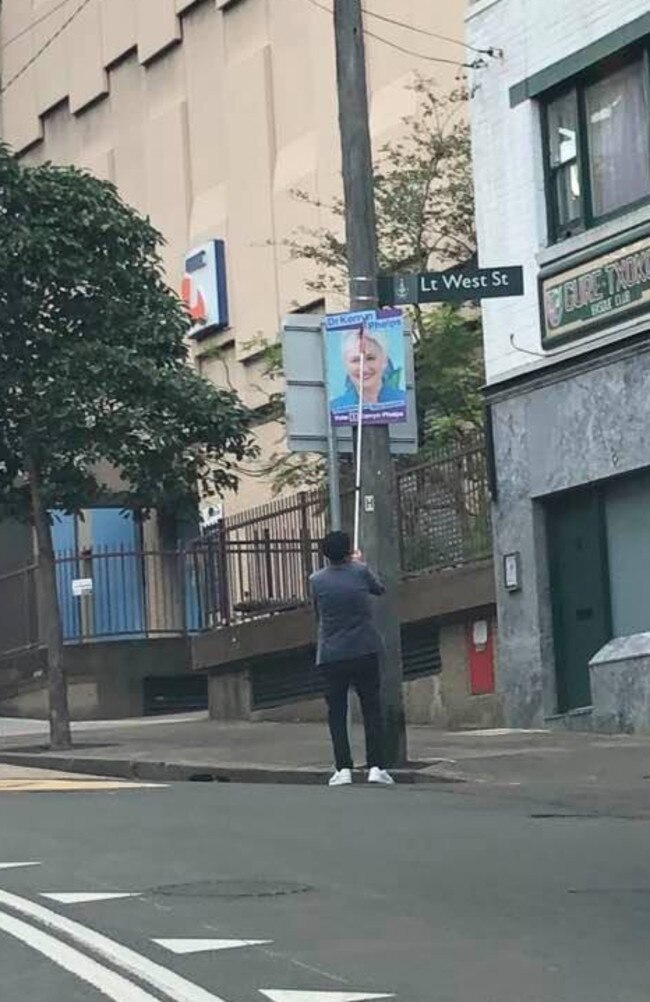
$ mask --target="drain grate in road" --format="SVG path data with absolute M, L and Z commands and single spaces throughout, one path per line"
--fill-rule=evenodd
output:
M 650 895 L 650 887 L 640 887 L 638 888 L 576 888 L 568 889 L 568 893 L 574 895 L 643 895 L 645 896 Z
M 285 881 L 270 881 L 258 879 L 225 879 L 182 884 L 166 885 L 152 889 L 150 893 L 163 896 L 237 899 L 242 898 L 265 898 L 294 895 L 309 892 L 313 890 L 311 886 L 301 883 Z
M 596 812 L 569 813 L 563 812 L 538 812 L 529 814 L 532 819 L 586 820 L 615 820 L 638 821 L 646 821 L 650 820 L 650 815 L 647 813 L 620 813 L 604 812 L 600 813 Z
M 530 815 L 531 819 L 560 819 L 564 820 L 577 819 L 593 819 L 602 817 L 602 815 L 587 812 L 579 813 L 551 812 L 537 812 Z

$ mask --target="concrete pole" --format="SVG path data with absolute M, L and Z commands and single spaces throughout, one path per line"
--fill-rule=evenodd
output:
M 378 263 L 372 165 L 362 12 L 360 0 L 334 0 L 334 24 L 336 44 L 337 76 L 349 278 L 350 310 L 376 309 Z M 390 450 L 388 426 L 364 426 L 362 456 L 362 515 L 361 548 L 368 563 L 377 569 L 386 586 L 386 594 L 379 604 L 377 621 L 384 641 L 384 651 L 380 659 L 382 704 L 388 765 L 406 762 L 407 754 L 402 688 L 402 665 L 398 591 L 400 575 L 395 477 Z

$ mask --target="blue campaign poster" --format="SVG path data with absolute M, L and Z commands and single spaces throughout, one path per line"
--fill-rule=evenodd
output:
M 403 317 L 399 309 L 328 315 L 325 321 L 327 372 L 327 389 L 331 419 L 335 425 L 347 425 L 357 423 L 360 391 L 363 399 L 363 424 L 388 424 L 406 421 L 405 349 Z M 361 357 L 363 345 L 365 349 L 363 369 L 363 386 L 361 390 Z

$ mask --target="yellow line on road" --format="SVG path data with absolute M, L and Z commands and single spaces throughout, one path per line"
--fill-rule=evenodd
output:
M 144 783 L 113 780 L 91 779 L 68 779 L 46 778 L 30 779 L 0 779 L 0 793 L 31 792 L 55 792 L 110 791 L 126 789 L 161 788 L 166 784 Z

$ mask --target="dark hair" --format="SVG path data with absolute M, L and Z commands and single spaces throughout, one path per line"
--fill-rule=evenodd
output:
M 342 563 L 351 555 L 351 542 L 350 537 L 346 532 L 340 531 L 333 531 L 328 534 L 323 541 L 322 550 L 326 558 L 332 563 Z

